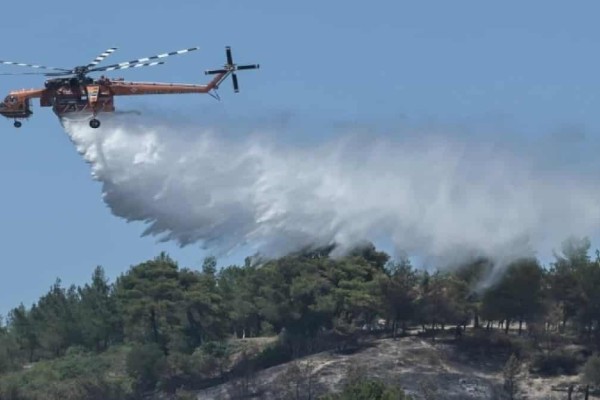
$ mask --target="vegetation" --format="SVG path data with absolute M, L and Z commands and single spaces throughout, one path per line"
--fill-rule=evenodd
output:
M 242 266 L 233 265 L 218 270 L 215 258 L 207 258 L 199 270 L 180 267 L 166 254 L 134 266 L 111 283 L 100 266 L 93 271 L 90 282 L 81 287 L 64 287 L 58 279 L 31 308 L 22 304 L 10 311 L 0 326 L 0 399 L 131 399 L 156 391 L 175 394 L 182 398 L 196 390 L 229 380 L 243 381 L 251 372 L 324 350 L 354 351 L 369 334 L 404 335 L 414 325 L 433 339 L 451 326 L 460 349 L 473 356 L 495 352 L 507 360 L 505 375 L 507 392 L 516 393 L 519 366 L 516 359 L 530 362 L 530 371 L 548 374 L 575 373 L 582 368 L 588 355 L 600 348 L 600 253 L 592 260 L 589 240 L 569 239 L 552 264 L 545 268 L 534 258 L 519 259 L 506 266 L 494 266 L 491 261 L 480 259 L 451 271 L 415 270 L 408 259 L 396 260 L 368 245 L 340 258 L 329 258 L 330 248 L 307 251 L 258 264 L 248 261 Z M 350 382 L 341 393 L 328 395 L 328 399 L 409 398 L 399 389 L 365 375 Z M 300 364 L 289 370 L 292 393 L 313 384 L 311 376 Z M 552 350 L 559 342 L 577 342 L 589 350 L 587 355 L 571 355 Z M 588 381 L 598 383 L 598 357 L 591 357 L 584 368 Z M 504 267 L 504 273 L 491 277 L 490 273 Z M 471 324 L 474 328 L 468 335 L 465 328 Z
M 347 384 L 343 389 L 341 393 L 327 395 L 322 398 L 322 400 L 410 400 L 411 398 L 404 393 L 401 388 L 393 387 L 375 379 L 361 379 L 361 380 Z

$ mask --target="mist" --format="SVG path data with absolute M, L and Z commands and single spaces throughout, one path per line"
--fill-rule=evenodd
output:
M 537 250 L 556 246 L 569 235 L 594 236 L 600 225 L 600 184 L 591 176 L 574 169 L 547 164 L 541 152 L 527 153 L 454 134 L 425 134 L 381 135 L 349 134 L 301 146 L 284 141 L 277 131 L 245 132 L 234 137 L 217 128 L 204 128 L 165 120 L 124 115 L 103 116 L 101 129 L 90 129 L 86 122 L 64 121 L 64 127 L 79 152 L 90 165 L 93 178 L 101 183 L 103 199 L 113 214 L 129 221 L 142 221 L 145 225 L 144 235 L 154 236 L 161 241 L 174 241 L 182 245 L 198 245 L 216 254 L 225 254 L 242 247 L 251 249 L 266 257 L 277 257 L 303 248 L 335 244 L 338 255 L 367 240 L 388 243 L 396 254 L 410 254 L 436 263 L 438 267 L 459 263 L 473 257 L 489 257 L 502 265 L 517 257 L 534 255 Z

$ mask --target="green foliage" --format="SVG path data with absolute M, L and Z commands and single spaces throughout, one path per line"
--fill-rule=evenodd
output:
M 357 381 L 348 383 L 343 389 L 341 393 L 325 395 L 319 399 L 324 400 L 409 400 L 412 398 L 405 394 L 403 390 L 395 386 L 387 385 L 381 381 L 374 379 L 362 379 Z
M 10 332 L 5 329 L 0 329 L 0 374 L 13 370 L 17 368 L 19 363 L 19 355 L 18 342 L 17 338 L 14 333 Z
M 555 255 L 556 259 L 551 268 L 548 281 L 549 281 L 550 294 L 554 300 L 559 304 L 562 310 L 562 316 L 561 316 L 563 327 L 569 319 L 573 318 L 577 313 L 582 301 L 580 286 L 580 271 L 588 265 L 590 261 L 588 254 L 590 247 L 590 243 L 587 238 L 581 239 L 571 238 L 562 243 L 562 255 Z
M 10 312 L 9 317 L 10 332 L 14 335 L 18 348 L 24 352 L 28 361 L 33 361 L 34 355 L 36 350 L 39 346 L 37 332 L 40 325 L 38 321 L 34 321 L 31 315 L 31 311 L 27 310 L 22 303 L 21 305 Z
M 542 269 L 536 259 L 520 259 L 510 264 L 489 289 L 475 292 L 481 280 L 487 278 L 492 266 L 490 260 L 477 260 L 453 271 L 415 271 L 407 258 L 391 263 L 388 255 L 368 244 L 337 258 L 328 257 L 335 246 L 307 250 L 257 264 L 250 259 L 242 266 L 231 266 L 218 270 L 215 257 L 206 258 L 198 270 L 183 268 L 165 254 L 132 267 L 111 284 L 100 266 L 95 269 L 88 285 L 64 288 L 59 280 L 30 308 L 21 305 L 10 312 L 4 326 L 0 325 L 0 398 L 42 398 L 42 387 L 47 388 L 47 395 L 68 398 L 94 398 L 90 388 L 108 398 L 131 395 L 142 396 L 143 392 L 157 388 L 186 397 L 189 389 L 217 382 L 228 376 L 247 378 L 253 370 L 269 367 L 322 350 L 354 351 L 371 332 L 381 333 L 382 327 L 395 334 L 416 323 L 436 329 L 482 320 L 490 328 L 469 330 L 456 343 L 468 355 L 507 357 L 514 352 L 520 358 L 532 354 L 531 339 L 514 335 L 491 327 L 497 321 L 521 322 L 537 345 L 546 340 L 551 349 L 558 332 L 550 331 L 558 325 L 590 346 L 600 346 L 600 256 L 592 261 L 589 256 L 590 242 L 586 239 L 569 239 L 549 270 Z M 533 371 L 545 374 L 576 372 L 580 359 L 561 352 L 550 352 L 532 358 Z M 358 377 L 339 396 L 385 398 L 402 395 L 400 391 L 381 382 Z M 277 342 L 261 342 L 263 335 L 277 335 Z M 132 345 L 126 352 L 122 343 Z M 80 373 L 79 369 L 90 370 L 89 374 Z M 113 349 L 119 349 L 119 356 L 114 356 Z
M 422 325 L 431 324 L 433 329 L 438 325 L 442 326 L 450 324 L 462 325 L 466 323 L 470 316 L 467 300 L 469 289 L 466 283 L 458 279 L 450 273 L 443 273 L 439 271 L 431 275 L 427 272 L 423 273 L 420 278 L 418 299 L 416 303 L 417 308 L 418 320 Z
M 390 264 L 387 268 L 387 274 L 383 275 L 379 278 L 379 282 L 382 298 L 384 314 L 392 323 L 392 331 L 395 336 L 396 333 L 398 323 L 403 327 L 403 332 L 407 323 L 412 319 L 414 319 L 417 308 L 416 301 L 418 294 L 417 288 L 418 278 L 417 274 L 413 269 L 408 259 L 403 259 L 396 263 Z
M 176 263 L 163 253 L 160 256 L 152 260 L 131 268 L 129 272 L 118 279 L 115 285 L 115 291 L 123 317 L 126 336 L 138 342 L 150 341 L 158 345 L 161 350 L 166 354 L 169 345 L 175 338 L 178 332 L 177 327 L 182 324 L 182 316 L 180 312 L 179 304 L 183 299 L 183 293 L 178 284 L 178 267 Z
M 280 341 L 275 344 L 267 347 L 263 349 L 260 353 L 256 355 L 254 362 L 257 367 L 261 369 L 267 368 L 287 362 L 293 359 L 289 346 L 285 346 Z
M 233 350 L 231 347 L 224 342 L 206 342 L 194 351 L 191 357 L 191 365 L 194 370 L 206 377 L 216 377 L 223 374 L 230 362 L 230 357 Z
M 166 358 L 162 351 L 156 343 L 147 343 L 149 344 L 135 345 L 127 355 L 126 364 L 126 369 L 128 374 L 135 382 L 135 386 L 138 393 L 154 389 L 166 367 Z
M 29 368 L 0 376 L 0 398 L 8 400 L 58 400 L 99 399 L 123 400 L 131 398 L 131 382 L 119 368 L 120 360 L 124 357 L 121 351 L 108 352 L 102 355 L 87 354 L 76 351 L 69 351 L 67 355 L 56 360 L 39 362 L 32 365 Z
M 58 278 L 47 294 L 41 297 L 36 306 L 32 307 L 31 314 L 32 319 L 35 323 L 43 325 L 45 329 L 37 329 L 36 337 L 44 356 L 49 357 L 55 357 L 63 354 L 67 347 L 73 344 L 80 344 L 82 337 L 76 308 L 78 299 L 76 288 L 73 286 L 66 290 L 61 287 L 61 283 Z
M 176 263 L 164 253 L 155 259 L 134 267 L 118 279 L 115 286 L 115 292 L 124 323 L 125 335 L 128 339 L 140 342 L 150 341 L 157 344 L 166 355 L 172 350 L 177 351 L 190 352 L 204 341 L 222 338 L 225 332 L 224 315 L 221 304 L 221 297 L 218 291 L 212 264 L 205 265 L 205 272 L 201 273 L 187 269 L 179 269 Z
M 508 266 L 505 274 L 493 287 L 486 291 L 483 297 L 482 310 L 482 316 L 489 320 L 520 321 L 518 322 L 533 321 L 542 311 L 543 272 L 537 260 L 533 259 L 523 259 L 514 262 Z M 508 323 L 505 328 L 508 330 Z
M 80 300 L 77 308 L 79 324 L 81 328 L 82 343 L 89 349 L 99 351 L 104 350 L 112 343 L 118 342 L 122 337 L 122 325 L 121 316 L 117 309 L 117 303 L 113 291 L 112 285 L 109 284 L 102 267 L 96 267 L 93 273 L 91 284 L 87 284 L 83 287 L 78 289 Z

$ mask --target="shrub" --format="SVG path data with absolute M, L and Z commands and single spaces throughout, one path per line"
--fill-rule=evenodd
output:
M 576 355 L 563 351 L 553 351 L 536 355 L 533 360 L 530 370 L 532 372 L 547 376 L 554 376 L 566 374 L 569 375 L 573 375 L 577 373 L 577 369 L 582 361 Z
M 154 389 L 166 366 L 166 362 L 165 355 L 157 345 L 153 343 L 138 345 L 133 347 L 127 356 L 126 363 L 127 374 L 134 379 L 137 391 L 141 392 Z
M 363 379 L 355 382 L 349 382 L 343 389 L 341 393 L 326 395 L 322 397 L 322 400 L 411 400 L 411 397 L 405 394 L 403 390 L 395 386 L 387 385 L 381 381 L 373 379 Z
M 288 350 L 283 346 L 278 344 L 276 345 L 267 347 L 256 356 L 255 361 L 257 368 L 262 369 L 268 368 L 277 365 L 285 363 L 292 359 L 291 355 Z
M 457 342 L 458 349 L 463 353 L 473 357 L 481 357 L 488 358 L 491 356 L 507 357 L 513 354 L 522 359 L 527 358 L 532 351 L 531 346 L 525 339 L 508 336 L 500 332 L 482 330 L 478 330 L 468 335 L 464 335 L 462 339 Z

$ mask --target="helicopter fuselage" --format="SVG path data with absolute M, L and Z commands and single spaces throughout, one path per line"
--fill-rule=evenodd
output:
M 0 115 L 15 120 L 28 118 L 33 114 L 31 107 L 31 99 L 40 98 L 40 107 L 52 107 L 53 112 L 60 118 L 94 118 L 98 113 L 115 111 L 114 102 L 114 96 L 121 96 L 161 94 L 206 93 L 213 89 L 217 88 L 219 84 L 229 73 L 223 73 L 218 75 L 206 85 L 145 82 L 128 82 L 121 79 L 110 79 L 103 77 L 97 80 L 70 78 L 53 79 L 46 81 L 44 89 L 25 89 L 10 92 L 4 101 L 0 103 Z

